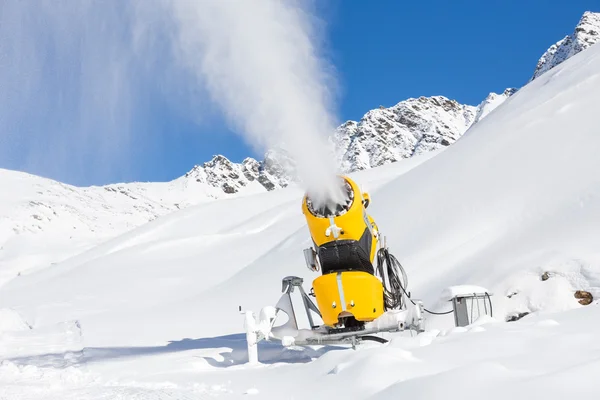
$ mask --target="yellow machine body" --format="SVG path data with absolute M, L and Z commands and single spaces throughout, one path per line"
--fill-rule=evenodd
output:
M 358 271 L 347 271 L 322 275 L 313 281 L 313 287 L 318 306 L 324 323 L 332 328 L 338 324 L 340 317 L 346 317 L 351 314 L 357 321 L 369 322 L 380 316 L 384 312 L 383 287 L 378 278 L 366 272 Z
M 383 283 L 375 276 L 374 260 L 377 254 L 379 238 L 378 229 L 373 219 L 365 212 L 371 200 L 367 193 L 362 193 L 357 183 L 345 176 L 339 176 L 343 194 L 338 200 L 323 204 L 315 204 L 307 193 L 304 197 L 302 207 L 314 246 L 315 263 L 306 261 L 315 272 L 320 267 L 322 274 L 312 282 L 318 308 L 324 323 L 331 327 L 346 326 L 346 323 L 354 325 L 353 319 L 359 322 L 370 322 L 385 312 Z
M 308 196 L 303 197 L 302 211 L 305 216 L 312 240 L 317 248 L 332 242 L 353 240 L 357 242 L 368 243 L 368 249 L 365 249 L 372 264 L 376 255 L 378 241 L 377 226 L 372 217 L 367 214 L 366 209 L 370 201 L 370 196 L 366 193 L 362 193 L 358 185 L 348 177 L 344 176 L 340 178 L 345 180 L 346 186 L 352 191 L 352 196 L 351 200 L 344 211 L 340 215 L 328 216 L 318 216 L 310 209 Z M 365 241 L 365 235 L 369 235 L 371 240 Z M 335 227 L 340 229 L 339 233 L 336 232 Z

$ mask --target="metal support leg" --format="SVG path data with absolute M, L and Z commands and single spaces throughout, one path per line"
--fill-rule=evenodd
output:
M 289 304 L 291 304 L 291 293 L 293 293 L 296 286 L 300 292 L 307 317 L 312 330 L 316 327 L 311 311 L 315 312 L 321 318 L 321 314 L 318 308 L 312 301 L 308 295 L 307 295 L 302 286 L 303 282 L 302 278 L 294 276 L 287 276 L 282 281 L 282 291 L 289 296 Z M 294 313 L 294 320 L 295 318 L 295 310 Z

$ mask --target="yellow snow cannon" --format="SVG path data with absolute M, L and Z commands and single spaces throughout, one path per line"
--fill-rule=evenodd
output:
M 378 228 L 372 217 L 368 215 L 366 209 L 371 201 L 368 193 L 362 193 L 356 182 L 345 176 L 339 176 L 342 192 L 341 197 L 335 201 L 314 201 L 308 193 L 304 195 L 302 209 L 315 247 L 304 250 L 307 265 L 314 271 L 321 271 L 322 275 L 313 281 L 314 294 L 324 323 L 331 327 L 346 327 L 374 320 L 384 312 L 384 294 L 382 282 L 376 277 L 373 264 L 377 251 L 379 240 Z
M 245 325 L 249 362 L 258 363 L 258 343 L 263 340 L 278 340 L 286 347 L 296 345 L 350 344 L 354 347 L 362 341 L 369 340 L 384 343 L 388 340 L 376 335 L 406 330 L 423 331 L 423 302 L 411 299 L 407 291 L 408 280 L 404 269 L 395 257 L 390 254 L 372 217 L 368 215 L 366 210 L 370 203 L 369 193 L 363 193 L 355 182 L 346 176 L 337 176 L 341 191 L 331 190 L 330 199 L 324 198 L 323 193 L 305 193 L 302 203 L 302 210 L 314 245 L 303 251 L 309 270 L 321 273 L 312 282 L 312 289 L 308 294 L 303 287 L 303 278 L 296 276 L 287 276 L 282 279 L 282 294 L 275 306 L 264 306 L 257 316 L 251 311 L 241 311 L 245 316 Z M 300 308 L 304 310 L 309 327 L 301 327 L 300 312 Z M 300 295 L 302 308 L 292 299 Z M 286 321 L 280 325 L 276 324 L 283 313 Z M 323 320 L 322 324 L 315 323 L 316 316 Z M 316 298 L 316 305 L 311 297 Z

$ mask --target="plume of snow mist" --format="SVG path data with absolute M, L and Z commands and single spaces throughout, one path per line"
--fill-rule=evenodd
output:
M 212 98 L 222 109 L 232 124 L 256 150 L 263 151 L 269 148 L 282 148 L 291 155 L 296 163 L 298 177 L 314 198 L 335 196 L 339 188 L 335 174 L 337 170 L 328 137 L 335 131 L 335 122 L 331 108 L 330 86 L 333 80 L 317 50 L 315 43 L 317 37 L 314 20 L 306 10 L 306 3 L 289 0 L 262 0 L 244 1 L 222 0 L 166 1 L 176 20 L 180 62 L 196 74 L 197 79 L 207 88 Z
M 320 196 L 331 197 L 339 186 L 335 177 L 337 168 L 328 137 L 335 129 L 330 92 L 334 80 L 318 50 L 318 22 L 308 11 L 308 0 L 88 0 L 0 1 L 0 164 L 76 182 L 115 176 L 132 165 L 153 141 L 150 121 L 156 121 L 151 108 L 156 97 L 190 119 L 196 119 L 209 105 L 205 98 L 207 93 L 233 126 L 257 152 L 281 148 L 293 158 L 298 177 L 316 201 Z
M 157 1 L 85 0 L 44 0 L 28 1 L 8 0 L 0 3 L 0 166 L 23 170 L 77 184 L 101 183 L 117 178 L 122 179 L 136 169 L 136 165 L 153 143 L 149 119 L 150 99 L 163 98 L 163 87 L 170 96 L 169 101 L 181 101 L 177 87 L 183 87 L 178 69 L 166 54 L 172 47 L 161 38 L 172 29 L 169 18 L 158 19 L 147 4 Z
M 0 86 L 2 90 L 0 97 L 0 160 L 4 166 L 28 169 L 39 174 L 70 180 L 78 180 L 85 163 L 93 163 L 98 170 L 110 167 L 113 156 L 127 143 L 128 120 L 125 116 L 130 110 L 131 93 L 128 89 L 127 80 L 130 57 L 120 38 L 126 34 L 127 9 L 85 1 L 5 1 L 0 4 Z

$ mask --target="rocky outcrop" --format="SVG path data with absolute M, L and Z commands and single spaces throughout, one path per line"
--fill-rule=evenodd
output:
M 475 107 L 462 104 L 442 96 L 433 96 L 408 99 L 388 108 L 371 109 L 359 122 L 348 121 L 338 128 L 335 137 L 335 144 L 339 157 L 339 161 L 342 171 L 349 172 L 371 168 L 395 162 L 399 160 L 442 148 L 455 142 L 470 126 L 473 122 L 477 111 Z
M 600 13 L 585 12 L 572 34 L 565 37 L 550 47 L 542 56 L 539 60 L 533 76 L 530 80 L 534 80 L 543 74 L 576 54 L 586 49 L 600 41 Z

